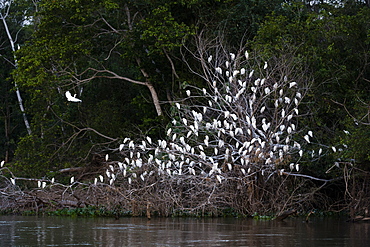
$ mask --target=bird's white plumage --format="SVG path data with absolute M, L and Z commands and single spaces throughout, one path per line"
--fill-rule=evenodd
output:
M 66 97 L 68 101 L 75 102 L 82 102 L 82 100 L 81 100 L 77 98 L 76 99 L 76 95 L 72 96 L 70 92 L 71 91 L 67 91 L 65 94 Z

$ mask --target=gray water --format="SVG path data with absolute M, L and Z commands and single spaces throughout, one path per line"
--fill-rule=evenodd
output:
M 143 218 L 121 218 L 117 220 L 110 218 L 80 218 L 58 217 L 14 216 L 0 216 L 0 246 L 213 246 L 262 246 L 286 247 L 293 246 L 310 246 L 314 247 L 321 246 L 358 246 L 363 247 L 370 246 L 370 223 L 347 223 L 344 218 L 312 218 L 308 224 L 300 218 L 288 218 L 284 222 L 268 221 L 259 221 L 251 219 L 219 218 L 208 218 L 204 219 L 192 218 L 154 218 L 150 220 Z

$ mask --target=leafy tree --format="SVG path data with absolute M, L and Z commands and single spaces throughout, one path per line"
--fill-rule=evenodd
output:
M 339 8 L 324 5 L 316 12 L 311 12 L 302 5 L 285 6 L 288 14 L 271 16 L 262 27 L 256 37 L 254 45 L 257 49 L 262 50 L 268 54 L 284 53 L 289 49 L 295 50 L 297 55 L 307 67 L 314 80 L 314 84 L 309 101 L 314 102 L 313 109 L 315 109 L 312 121 L 317 127 L 327 130 L 321 135 L 325 143 L 335 143 L 335 136 L 344 135 L 343 130 L 354 124 L 347 120 L 347 112 L 336 103 L 346 104 L 350 111 L 356 111 L 360 103 L 368 101 L 369 85 L 366 78 L 369 74 L 369 65 L 366 59 L 369 53 L 369 8 L 351 8 L 347 7 Z
M 0 152 L 5 155 L 5 161 L 10 161 L 13 156 L 18 138 L 23 135 L 25 129 L 30 135 L 31 131 L 23 104 L 21 93 L 16 83 L 9 73 L 17 67 L 17 59 L 14 52 L 27 38 L 31 30 L 25 23 L 28 17 L 24 15 L 25 8 L 21 3 L 10 1 L 2 1 L 0 4 L 0 34 L 0 54 L 1 70 L 0 74 L 1 92 L 1 129 L 2 143 L 0 146 L 3 147 Z M 23 124 L 20 122 L 23 116 Z
M 167 89 L 172 87 L 173 75 L 177 76 L 171 53 L 182 44 L 182 40 L 191 33 L 191 28 L 173 17 L 170 11 L 171 3 L 163 5 L 159 2 L 103 1 L 64 1 L 62 2 L 45 2 L 38 5 L 39 10 L 34 19 L 38 20 L 37 27 L 32 39 L 19 52 L 19 68 L 14 75 L 24 90 L 28 92 L 31 98 L 29 105 L 36 134 L 30 139 L 25 139 L 19 150 L 19 158 L 28 156 L 29 150 L 24 146 L 35 147 L 39 151 L 33 153 L 48 154 L 43 159 L 38 158 L 31 160 L 51 164 L 55 162 L 54 158 L 61 154 L 61 149 L 69 150 L 65 155 L 72 157 L 79 157 L 93 146 L 105 141 L 112 142 L 129 131 L 133 124 L 151 129 L 154 122 L 157 126 L 163 117 L 163 107 L 158 98 L 167 96 Z M 83 100 L 81 104 L 68 103 L 63 95 L 68 90 Z M 38 147 L 29 144 L 29 142 L 39 138 L 36 142 L 42 144 Z M 85 148 L 79 148 L 77 140 L 84 143 Z

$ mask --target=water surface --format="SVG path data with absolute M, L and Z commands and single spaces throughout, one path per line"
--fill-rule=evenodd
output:
M 207 218 L 203 219 L 193 218 L 154 218 L 150 220 L 143 218 L 121 218 L 117 220 L 110 218 L 80 218 L 58 217 L 14 216 L 0 216 L 0 246 L 213 246 L 264 246 L 284 247 L 295 246 L 310 246 L 314 247 L 321 246 L 340 246 L 370 246 L 370 223 L 352 223 L 346 222 L 345 218 L 312 218 L 308 224 L 300 218 L 289 218 L 282 222 L 270 221 L 259 221 L 251 219 L 219 218 Z

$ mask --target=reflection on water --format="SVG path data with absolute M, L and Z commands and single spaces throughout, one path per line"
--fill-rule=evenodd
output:
M 79 218 L 57 217 L 12 216 L 0 216 L 0 246 L 264 246 L 314 246 L 370 246 L 370 223 L 347 223 L 345 219 L 321 218 L 314 219 L 308 224 L 299 219 L 295 218 L 288 219 L 283 222 L 267 221 L 258 221 L 250 219 L 216 218 L 199 219 L 195 218 L 154 218 L 150 220 L 143 218 L 122 218 L 118 220 L 110 218 Z

